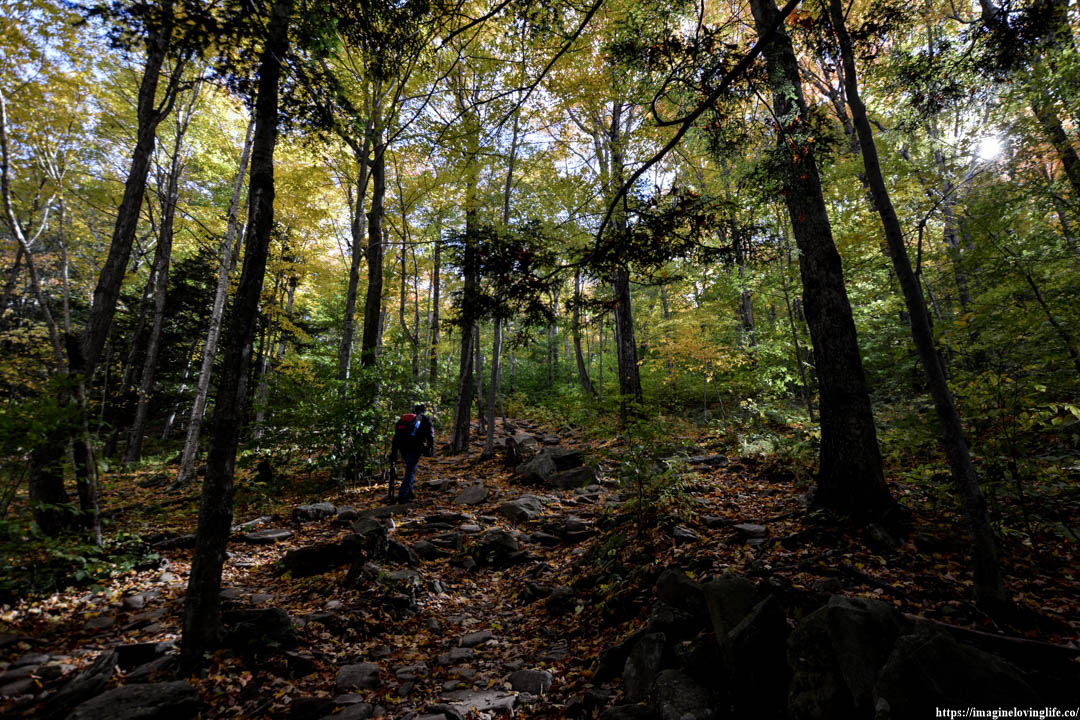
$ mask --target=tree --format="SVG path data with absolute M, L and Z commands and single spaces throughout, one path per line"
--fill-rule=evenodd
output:
M 275 0 L 270 10 L 265 41 L 259 58 L 257 91 L 253 115 L 255 124 L 249 186 L 248 232 L 245 243 L 243 268 L 233 305 L 221 375 L 217 392 L 211 445 L 201 498 L 196 542 L 186 596 L 182 641 L 182 662 L 189 667 L 200 666 L 204 652 L 217 646 L 221 630 L 219 593 L 226 546 L 232 523 L 235 459 L 244 407 L 244 383 L 249 367 L 258 310 L 274 219 L 274 155 L 279 123 L 279 88 L 285 56 L 289 49 L 289 31 L 293 10 L 293 0 Z
M 895 506 L 884 480 L 873 415 L 840 258 L 833 239 L 817 166 L 796 57 L 788 34 L 780 27 L 768 35 L 779 12 L 771 0 L 751 0 L 751 8 L 759 35 L 765 40 L 763 51 L 773 98 L 773 114 L 777 124 L 776 158 L 780 168 L 784 196 L 800 257 L 803 297 L 816 361 L 820 398 L 821 444 L 815 502 L 865 520 L 884 520 Z

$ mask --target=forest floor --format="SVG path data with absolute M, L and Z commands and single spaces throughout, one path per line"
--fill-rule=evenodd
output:
M 616 441 L 582 443 L 568 430 L 557 437 L 561 447 L 581 447 L 588 460 L 599 461 L 597 483 L 574 491 L 525 485 L 497 459 L 481 459 L 479 444 L 464 456 L 423 459 L 418 474 L 416 503 L 387 507 L 381 485 L 310 495 L 302 478 L 277 499 L 241 491 L 235 522 L 261 521 L 235 533 L 223 577 L 223 608 L 284 608 L 298 625 L 298 648 L 254 658 L 230 651 L 216 653 L 205 675 L 191 680 L 201 691 L 204 718 L 316 717 L 362 700 L 389 718 L 405 718 L 449 702 L 468 703 L 510 691 L 516 669 L 550 672 L 552 685 L 518 706 L 517 717 L 564 717 L 582 693 L 619 695 L 619 683 L 593 684 L 592 673 L 599 653 L 645 623 L 656 575 L 675 566 L 697 579 L 732 572 L 770 583 L 776 591 L 840 594 L 888 599 L 905 612 L 982 630 L 999 630 L 972 606 L 963 529 L 953 509 L 927 506 L 918 490 L 894 484 L 893 491 L 914 511 L 915 531 L 899 545 L 806 510 L 806 491 L 788 470 L 764 461 L 721 456 L 711 438 L 698 438 L 666 487 L 649 489 L 651 513 L 634 510 L 635 487 L 616 481 L 622 449 Z M 161 549 L 166 562 L 153 570 L 133 571 L 97 588 L 66 591 L 5 607 L 0 622 L 0 674 L 32 663 L 60 665 L 60 670 L 32 675 L 38 685 L 53 689 L 109 648 L 124 644 L 179 641 L 191 549 Z M 288 550 L 339 540 L 350 532 L 349 524 L 326 519 L 300 523 L 292 520 L 294 506 L 319 501 L 372 512 L 389 526 L 389 537 L 410 546 L 427 541 L 414 572 L 395 575 L 408 586 L 387 594 L 368 581 L 345 587 L 349 565 L 301 579 L 282 572 L 279 562 Z M 1006 538 L 1005 577 L 1019 604 L 1041 619 L 1009 633 L 1075 646 L 1080 636 L 1080 594 L 1072 543 L 1036 548 Z M 102 507 L 116 512 L 112 530 L 173 539 L 194 532 L 199 499 L 195 488 L 172 498 L 150 483 L 151 471 L 108 484 Z M 484 532 L 498 528 L 512 532 L 525 554 L 510 564 L 471 564 L 454 546 L 473 547 Z M 524 494 L 538 497 L 543 507 L 535 518 L 512 523 L 498 507 Z M 378 674 L 363 681 L 374 686 L 349 693 L 340 668 L 365 661 L 378 664 Z M 46 695 L 29 696 L 0 698 L 0 712 L 34 716 Z M 291 531 L 291 536 L 265 545 L 243 542 L 245 532 L 277 528 Z M 463 488 L 482 482 L 488 493 L 477 505 L 455 502 Z M 551 431 L 518 422 L 520 428 L 556 439 Z M 387 570 L 405 566 L 377 560 Z M 122 671 L 111 684 L 126 682 Z

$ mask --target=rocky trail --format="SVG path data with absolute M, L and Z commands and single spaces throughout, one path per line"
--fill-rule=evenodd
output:
M 415 503 L 387 505 L 384 487 L 357 487 L 253 517 L 237 517 L 221 590 L 227 647 L 214 655 L 204 676 L 177 680 L 174 669 L 193 528 L 191 514 L 154 540 L 164 559 L 156 568 L 132 572 L 107 587 L 55 596 L 5 610 L 0 648 L 0 711 L 15 717 L 71 718 L 270 718 L 359 720 L 375 717 L 433 720 L 508 717 L 696 718 L 759 716 L 840 717 L 890 717 L 915 711 L 900 700 L 926 672 L 959 673 L 955 687 L 994 685 L 1002 697 L 1066 703 L 1076 692 L 1074 578 L 1064 573 L 1057 584 L 1029 578 L 1027 586 L 1042 607 L 1061 608 L 1026 640 L 1005 639 L 966 603 L 958 531 L 943 517 L 899 543 L 880 527 L 854 537 L 807 522 L 805 491 L 788 476 L 694 446 L 677 459 L 679 492 L 651 517 L 632 509 L 635 489 L 616 480 L 619 448 L 581 445 L 569 431 L 561 435 L 517 421 L 496 458 L 438 456 L 421 462 Z M 144 502 L 170 503 L 150 487 Z

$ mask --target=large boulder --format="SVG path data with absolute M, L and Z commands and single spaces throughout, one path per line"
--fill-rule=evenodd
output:
M 476 537 L 472 547 L 472 553 L 478 562 L 496 566 L 511 564 L 519 560 L 523 555 L 515 538 L 507 531 L 500 529 L 491 529 Z
M 294 648 L 299 644 L 296 629 L 288 612 L 281 608 L 246 608 L 226 612 L 222 616 L 222 622 L 225 627 L 224 645 L 241 651 L 248 654 L 256 654 Z
M 373 517 L 360 517 L 350 524 L 354 535 L 345 539 L 349 542 L 359 544 L 363 551 L 369 557 L 381 557 L 386 549 L 388 534 L 385 526 Z
M 667 604 L 703 618 L 706 613 L 705 595 L 701 584 L 691 579 L 680 569 L 674 568 L 663 571 L 658 577 L 655 585 L 657 598 Z
M 641 637 L 632 648 L 625 662 L 623 673 L 625 699 L 630 702 L 637 702 L 644 699 L 653 681 L 661 670 L 667 638 L 664 633 L 651 633 Z
M 594 483 L 596 479 L 596 475 L 594 469 L 586 465 L 579 467 L 557 472 L 549 476 L 546 480 L 547 484 L 553 487 L 560 489 L 567 490 L 580 488 Z
M 467 487 L 460 491 L 453 501 L 457 504 L 472 505 L 477 505 L 482 503 L 488 498 L 488 490 L 481 482 Z
M 169 682 L 122 686 L 105 692 L 79 705 L 67 716 L 67 720 L 186 720 L 197 717 L 199 710 L 199 695 L 186 681 Z
M 516 471 L 519 476 L 522 483 L 529 484 L 541 484 L 551 476 L 557 472 L 557 468 L 554 459 L 547 451 L 542 451 L 530 460 L 518 466 Z
M 933 717 L 938 708 L 997 707 L 1041 707 L 1044 703 L 1014 667 L 992 654 L 959 643 L 947 635 L 931 630 L 923 630 L 899 638 L 880 673 L 875 689 L 875 708 L 879 715 L 898 720 L 904 718 Z
M 889 657 L 898 637 L 909 632 L 911 625 L 892 605 L 882 601 L 834 596 L 825 606 L 807 616 L 792 634 L 788 643 L 788 660 L 793 673 L 789 695 L 789 715 L 792 720 L 824 720 L 828 718 L 869 718 L 874 716 L 874 689 L 880 671 Z
M 786 713 L 787 696 L 790 673 L 786 657 L 786 643 L 789 631 L 784 610 L 775 597 L 771 595 L 755 606 L 729 634 L 727 658 L 730 662 L 731 697 L 736 716 L 783 717 Z
M 315 521 L 335 516 L 337 512 L 336 506 L 328 502 L 317 502 L 319 503 L 301 505 L 294 508 L 292 514 L 294 522 L 298 523 Z
M 340 543 L 321 543 L 288 551 L 283 557 L 281 562 L 285 570 L 291 573 L 293 577 L 300 578 L 326 573 L 350 563 L 363 555 L 363 545 L 353 534 Z
M 715 636 L 720 643 L 724 643 L 729 633 L 759 601 L 757 586 L 747 578 L 739 576 L 724 576 L 706 583 L 701 587 L 704 599 Z
M 505 502 L 499 506 L 498 512 L 513 522 L 521 523 L 532 519 L 541 513 L 543 509 L 543 502 L 538 498 L 531 495 L 524 495 L 519 497 Z
M 112 677 L 118 665 L 118 654 L 113 650 L 99 656 L 91 666 L 74 677 L 55 695 L 50 698 L 43 709 L 42 717 L 61 717 L 72 708 L 100 693 Z
M 551 458 L 555 465 L 557 471 L 565 471 L 582 466 L 584 462 L 584 457 L 581 450 L 568 448 L 552 447 L 548 447 L 541 452 Z
M 338 671 L 335 682 L 335 691 L 339 694 L 349 693 L 355 690 L 372 689 L 379 687 L 379 666 L 374 663 L 357 663 L 342 666 Z
M 550 672 L 543 670 L 529 670 L 523 669 L 514 672 L 509 676 L 508 680 L 511 684 L 513 690 L 520 692 L 527 692 L 534 695 L 543 695 L 551 686 L 554 678 Z
M 713 700 L 708 690 L 700 685 L 687 675 L 679 670 L 664 670 L 656 676 L 649 693 L 651 704 L 657 709 L 662 720 L 707 720 L 717 716 L 713 708 Z

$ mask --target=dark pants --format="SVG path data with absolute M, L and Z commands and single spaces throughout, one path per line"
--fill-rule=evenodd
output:
M 417 465 L 421 455 L 421 450 L 403 452 L 402 455 L 405 465 L 405 472 L 400 487 L 398 495 L 398 499 L 403 502 L 409 499 L 413 494 L 413 486 Z

